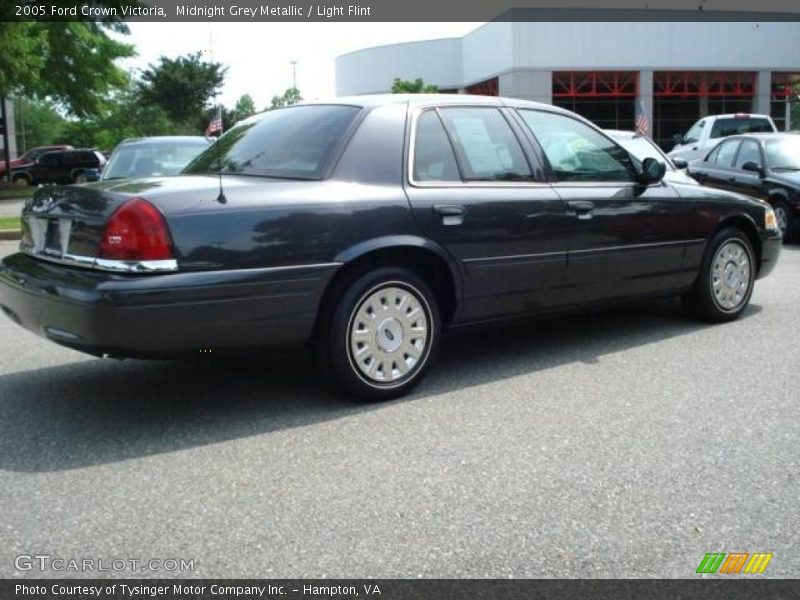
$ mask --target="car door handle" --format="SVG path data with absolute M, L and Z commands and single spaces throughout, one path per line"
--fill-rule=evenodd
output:
M 589 201 L 579 200 L 577 201 L 568 201 L 567 204 L 568 208 L 580 219 L 588 219 L 592 218 L 592 212 L 595 206 L 593 202 Z
M 463 223 L 466 210 L 464 206 L 456 205 L 436 205 L 432 208 L 442 217 L 442 224 L 448 226 L 455 225 L 459 225 Z

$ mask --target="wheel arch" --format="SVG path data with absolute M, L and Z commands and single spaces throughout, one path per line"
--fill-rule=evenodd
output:
M 741 230 L 747 237 L 751 243 L 756 256 L 755 255 L 757 269 L 760 270 L 761 262 L 762 242 L 757 225 L 750 215 L 743 213 L 738 213 L 726 217 L 719 222 L 713 234 L 715 235 L 724 228 L 731 227 Z
M 770 203 L 777 201 L 789 201 L 789 193 L 785 189 L 778 187 L 768 190 L 767 195 L 769 199 Z
M 395 235 L 368 240 L 348 248 L 337 255 L 334 261 L 343 263 L 328 283 L 321 298 L 317 321 L 314 331 L 318 331 L 322 321 L 332 306 L 334 300 L 357 275 L 371 268 L 378 268 L 382 266 L 396 266 L 408 268 L 414 271 L 428 283 L 436 295 L 443 321 L 445 325 L 449 323 L 455 313 L 458 301 L 462 293 L 463 284 L 461 276 L 452 259 L 442 247 L 428 239 L 411 235 Z

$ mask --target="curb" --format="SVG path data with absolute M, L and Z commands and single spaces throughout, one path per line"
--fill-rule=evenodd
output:
M 9 240 L 21 240 L 21 230 L 0 230 L 0 240 L 4 241 Z

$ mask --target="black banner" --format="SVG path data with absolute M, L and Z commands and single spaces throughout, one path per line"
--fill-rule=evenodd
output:
M 640 580 L 325 580 L 29 580 L 0 580 L 0 599 L 5 600 L 17 599 L 42 600 L 274 600 L 280 599 L 325 600 L 379 599 L 384 600 L 547 600 L 551 599 L 568 600 L 800 600 L 800 580 L 772 580 L 739 577 L 728 579 Z
M 569 21 L 650 22 L 727 21 L 755 22 L 800 20 L 800 6 L 780 0 L 762 0 L 756 4 L 748 0 L 730 0 L 707 7 L 704 0 L 605 0 L 601 2 L 582 0 L 556 2 L 544 0 L 403 0 L 228 0 L 60 0 L 8 0 L 0 11 L 0 20 L 70 20 L 167 22 L 171 21 L 260 22 L 314 21 L 323 22 L 432 22 L 515 21 L 564 22 Z

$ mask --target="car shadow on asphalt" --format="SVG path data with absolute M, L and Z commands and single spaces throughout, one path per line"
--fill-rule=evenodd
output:
M 358 404 L 339 397 L 322 386 L 310 362 L 300 357 L 273 357 L 267 352 L 234 359 L 182 362 L 91 360 L 0 376 L 0 469 L 27 472 L 54 472 L 166 453 L 304 426 L 459 390 L 576 362 L 595 363 L 601 356 L 680 336 L 714 325 L 699 323 L 685 316 L 677 301 L 660 301 L 551 321 L 518 323 L 488 330 L 451 335 L 442 344 L 440 355 L 427 379 L 408 397 L 386 404 Z M 741 318 L 750 318 L 762 310 L 752 303 Z

